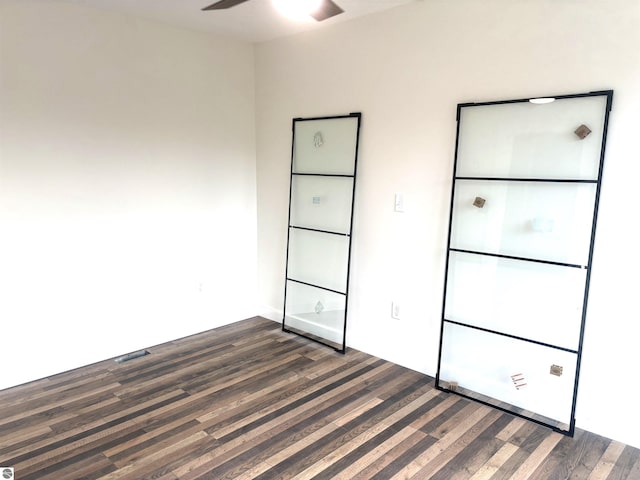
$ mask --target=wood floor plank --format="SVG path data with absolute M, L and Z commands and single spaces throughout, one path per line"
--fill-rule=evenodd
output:
M 417 474 L 422 468 L 426 466 L 451 445 L 473 426 L 490 412 L 487 407 L 469 403 L 461 412 L 465 414 L 460 416 L 458 424 L 450 430 L 446 429 L 441 429 L 438 433 L 442 435 L 434 444 L 423 452 L 401 469 L 391 478 L 396 479 L 410 478 Z
M 18 388 L 4 390 L 0 396 L 0 409 L 8 415 L 34 409 L 40 406 L 46 406 L 50 405 L 56 394 L 65 394 L 75 396 L 74 393 L 83 390 L 95 393 L 97 385 L 113 382 L 113 376 L 104 368 L 97 369 L 93 368 L 91 374 L 79 375 L 72 377 L 71 379 L 52 382 L 50 380 L 34 382 L 37 385 L 43 385 L 34 391 L 29 383 Z M 22 392 L 21 396 L 11 394 L 18 391 Z
M 527 422 L 524 418 L 514 417 L 509 424 L 505 426 L 503 430 L 496 435 L 496 438 L 505 442 L 509 442 L 514 435 L 523 425 L 527 424 Z
M 498 411 L 490 410 L 447 448 L 420 469 L 414 477 L 417 480 L 424 480 L 434 478 L 449 480 L 454 473 L 464 473 L 459 466 L 463 465 L 468 468 L 473 465 L 471 461 L 477 454 L 478 449 L 484 444 L 486 445 L 486 441 L 480 437 L 498 421 L 502 414 Z M 501 425 L 491 432 L 494 435 Z
M 622 452 L 615 463 L 607 479 L 608 480 L 620 480 L 628 478 L 640 478 L 639 450 L 630 446 L 625 446 Z
M 490 412 L 488 409 L 482 409 L 482 405 L 475 403 L 464 403 L 462 408 L 452 415 L 436 428 L 428 433 L 435 438 L 441 439 L 445 437 L 452 429 L 459 428 L 460 424 L 463 422 L 472 414 L 477 410 L 481 409 L 485 414 Z
M 43 452 L 33 457 L 27 457 L 17 462 L 11 462 L 10 465 L 14 466 L 20 473 L 20 478 L 38 480 L 42 474 L 46 474 L 62 469 L 72 469 L 72 466 L 81 462 L 88 457 L 98 454 L 103 449 L 108 448 L 116 443 L 138 436 L 142 433 L 131 421 L 105 430 L 67 444 L 63 444 L 52 450 Z
M 494 477 L 494 475 L 505 463 L 518 449 L 518 447 L 510 443 L 505 443 L 499 450 L 476 471 L 470 478 L 470 480 L 488 480 Z
M 101 453 L 97 453 L 77 461 L 69 462 L 66 467 L 60 468 L 60 464 L 51 465 L 51 467 L 39 469 L 37 475 L 38 480 L 57 480 L 67 478 L 84 478 L 92 476 L 98 476 L 107 474 L 117 470 L 117 467 Z
M 224 448 L 219 449 L 222 455 L 203 458 L 191 463 L 176 471 L 180 478 L 197 478 L 206 471 L 221 478 L 230 471 L 234 472 L 243 467 L 250 468 L 256 466 L 247 464 L 249 457 L 256 465 L 273 454 L 274 451 L 286 447 L 287 443 L 300 436 L 309 434 L 344 414 L 351 407 L 353 402 L 360 398 L 363 385 L 351 385 L 347 383 L 339 382 L 335 387 L 321 395 L 323 408 L 318 409 L 316 403 L 307 401 L 301 404 L 292 403 L 293 408 L 285 408 L 260 417 L 254 421 L 228 432 L 221 432 L 214 429 L 211 433 L 223 442 Z
M 159 399 L 154 399 L 126 409 L 116 410 L 109 415 L 102 418 L 85 424 L 57 435 L 52 435 L 38 442 L 13 451 L 14 457 L 9 459 L 12 464 L 21 462 L 25 459 L 31 459 L 42 454 L 49 454 L 53 451 L 57 451 L 61 448 L 68 449 L 70 445 L 84 444 L 88 438 L 101 438 L 107 432 L 133 426 L 139 430 L 139 426 L 131 420 L 142 412 L 167 404 L 184 395 L 184 392 L 176 391 Z
M 510 444 L 514 446 L 515 450 L 499 467 L 490 478 L 493 480 L 510 480 L 515 472 L 529 456 L 529 452 L 526 451 L 512 444 Z
M 409 427 L 406 430 L 412 433 L 398 442 L 395 436 L 393 443 L 387 442 L 391 448 L 381 455 L 373 462 L 356 474 L 353 478 L 355 480 L 374 479 L 381 480 L 390 478 L 392 474 L 402 468 L 408 463 L 414 459 L 422 452 L 432 446 L 437 440 L 430 436 L 419 430 L 414 430 Z
M 530 477 L 532 472 L 536 470 L 543 462 L 563 437 L 561 434 L 554 432 L 545 437 L 531 454 L 514 473 L 512 476 L 513 480 L 524 480 Z
M 570 480 L 577 480 L 587 478 L 594 469 L 602 456 L 610 444 L 611 440 L 596 434 L 584 431 L 579 431 L 579 439 L 584 437 L 584 442 L 578 441 L 578 443 L 571 443 L 575 450 L 574 455 L 580 455 L 580 460 L 573 470 L 567 477 L 558 477 L 562 479 L 566 478 Z
M 529 476 L 529 480 L 565 480 L 569 478 L 574 470 L 584 461 L 587 454 L 593 447 L 593 435 L 581 430 L 577 430 L 574 438 L 564 436 L 539 467 Z
M 630 468 L 626 477 L 626 478 L 630 479 L 639 478 L 640 480 L 640 456 L 638 453 L 638 449 L 632 447 L 633 453 L 633 457 L 635 458 L 635 462 L 633 464 Z M 620 478 L 624 478 L 622 475 Z
M 149 432 L 146 428 L 143 434 L 128 441 L 122 441 L 112 447 L 103 451 L 103 454 L 112 461 L 121 464 L 126 463 L 124 460 L 150 450 L 153 451 L 180 438 L 193 434 L 201 430 L 197 421 L 186 418 L 178 422 L 174 422 L 162 428 L 155 429 Z
M 145 474 L 157 468 L 157 462 L 162 461 L 166 461 L 167 457 L 174 453 L 190 447 L 197 442 L 209 438 L 205 432 L 201 431 L 188 437 L 172 443 L 152 454 L 141 456 L 126 464 L 121 466 L 115 471 L 100 477 L 100 480 L 135 480 L 141 478 L 145 478 Z
M 511 420 L 511 416 L 506 414 L 496 414 L 495 418 L 487 417 L 488 424 L 484 428 L 480 422 L 474 428 L 480 427 L 475 438 L 471 435 L 467 434 L 447 451 L 443 458 L 449 460 L 438 470 L 430 477 L 434 480 L 467 480 L 481 468 L 505 443 L 496 438 L 496 434 Z
M 37 415 L 42 414 L 46 416 L 47 412 L 55 413 L 55 409 L 63 408 L 71 403 L 78 403 L 86 398 L 92 398 L 104 391 L 113 392 L 119 388 L 121 384 L 115 383 L 110 383 L 82 393 L 66 393 L 49 398 L 46 404 L 33 407 L 28 404 L 24 405 L 19 412 L 13 414 L 9 414 L 0 419 L 0 427 L 9 431 L 15 423 L 21 427 L 26 425 L 25 419 L 34 422 L 38 422 Z
M 323 409 L 313 412 L 312 416 L 295 417 L 285 431 L 279 428 L 270 430 L 264 444 L 259 445 L 242 454 L 265 462 L 273 453 L 289 446 L 292 441 L 299 441 L 306 436 L 311 434 L 317 429 L 322 427 L 327 421 L 331 422 L 352 409 L 362 397 L 362 390 L 357 390 L 348 389 L 333 398 L 330 403 L 325 402 Z M 287 472 L 284 476 L 289 478 L 294 475 L 296 470 L 303 468 L 325 455 L 351 438 L 345 435 L 343 427 L 333 429 L 319 441 L 314 442 L 312 446 L 306 447 L 287 458 L 284 464 L 279 464 L 277 468 L 278 472 Z M 385 406 L 387 411 L 392 410 L 392 400 Z M 214 470 L 215 474 L 223 478 L 218 470 Z M 270 473 L 264 478 L 272 478 L 274 474 Z M 368 413 L 377 408 L 375 407 L 367 412 Z M 238 464 L 237 469 L 242 468 Z M 263 478 L 262 475 L 255 478 Z M 246 466 L 246 461 L 242 461 Z
M 283 448 L 277 451 L 272 455 L 265 459 L 249 471 L 243 473 L 235 478 L 257 478 L 269 471 L 274 472 L 269 474 L 269 478 L 274 478 L 276 475 L 281 476 L 280 469 L 278 469 L 278 465 L 287 461 L 290 456 L 297 454 L 302 450 L 319 441 L 341 428 L 334 422 L 330 422 L 321 428 L 303 437 L 300 441 L 290 444 Z
M 613 469 L 618 459 L 624 450 L 625 449 L 625 445 L 619 442 L 611 441 L 600 459 L 590 474 L 587 480 L 606 480 Z
M 7 431 L 2 430 L 4 435 L 0 439 L 0 457 L 10 451 L 14 451 L 26 445 L 31 445 L 34 443 L 34 439 L 40 439 L 49 437 L 53 432 L 50 426 L 39 423 L 30 427 L 24 428 L 10 433 Z
M 426 386 L 414 383 L 405 385 L 401 382 L 404 386 L 404 390 L 398 391 L 392 387 L 392 391 L 397 392 L 352 420 L 339 429 L 334 431 L 300 451 L 290 456 L 284 461 L 278 464 L 276 468 L 281 474 L 282 478 L 290 479 L 301 471 L 349 442 L 360 433 L 360 429 L 379 422 L 399 410 L 422 394 Z M 264 475 L 255 478 L 270 478 Z
M 389 367 L 383 363 L 376 366 L 372 365 L 353 366 L 354 368 L 346 371 L 344 375 L 340 373 L 334 378 L 328 378 L 324 381 L 314 385 L 308 390 L 304 390 L 297 394 L 251 415 L 247 416 L 232 424 L 221 428 L 217 424 L 214 428 L 210 427 L 211 433 L 218 438 L 226 438 L 234 432 L 239 432 L 251 425 L 257 426 L 280 416 L 286 412 L 297 409 L 301 411 L 314 407 L 308 403 L 313 400 L 317 403 L 321 403 L 329 399 L 334 395 L 349 388 L 350 380 L 356 378 L 365 379 L 385 371 Z
M 546 428 L 531 422 L 525 422 L 514 434 L 509 441 L 513 443 L 530 454 L 534 452 L 540 444 L 543 441 L 549 436 L 549 430 Z
M 298 474 L 293 478 L 311 478 L 321 474 L 334 477 L 355 478 L 355 474 L 384 454 L 395 445 L 414 433 L 416 429 L 408 426 L 409 420 L 401 427 L 399 422 L 421 407 L 428 404 L 439 393 L 435 390 L 430 390 L 379 422 L 374 423 L 364 430 L 360 424 L 357 431 L 358 435 L 350 440 Z M 381 404 L 382 400 L 376 399 L 375 406 Z M 340 421 L 340 427 L 348 424 Z M 357 416 L 351 416 L 350 421 L 354 420 Z
M 640 479 L 640 450 L 579 429 L 574 438 L 559 435 L 544 427 L 453 394 L 434 389 L 434 379 L 350 348 L 344 355 L 311 341 L 282 331 L 279 324 L 257 317 L 147 348 L 149 354 L 130 362 L 117 363 L 112 359 L 0 391 L 0 464 L 16 467 L 16 478 L 31 480 L 225 480 L 360 480 L 400 478 L 443 480 L 633 480 Z

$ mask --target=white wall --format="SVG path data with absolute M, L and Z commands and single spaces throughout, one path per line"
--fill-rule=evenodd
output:
M 457 1 L 427 0 L 331 28 L 261 44 L 256 49 L 256 116 L 257 134 L 259 298 L 265 313 L 279 319 L 282 303 L 292 117 L 363 112 L 363 121 L 356 203 L 348 345 L 431 375 L 436 371 L 448 213 L 457 103 L 575 93 L 612 88 L 615 92 L 606 159 L 577 417 L 578 426 L 640 447 L 640 429 L 631 421 L 636 402 L 632 391 L 637 363 L 636 340 L 640 332 L 634 280 L 640 261 L 633 253 L 638 231 L 633 221 L 634 187 L 640 175 L 640 151 L 634 131 L 640 109 L 640 4 L 635 0 L 536 1 L 518 0 Z M 393 193 L 404 192 L 406 213 L 393 214 Z M 390 319 L 391 300 L 401 302 L 403 318 L 399 321 Z
M 253 46 L 61 2 L 4 1 L 0 10 L 0 252 L 0 388 L 20 383 L 245 318 L 255 313 L 256 260 L 254 90 Z
M 615 96 L 607 152 L 577 419 L 580 426 L 640 447 L 640 432 L 632 421 L 635 342 L 639 332 L 633 275 L 640 262 L 632 253 L 637 239 L 635 223 L 623 220 L 632 215 L 640 149 L 634 139 L 637 113 L 640 109 L 640 7 L 636 0 L 531 1 L 523 0 L 427 0 L 342 25 L 257 46 L 255 108 L 253 50 L 250 45 L 52 1 L 1 0 L 0 9 L 0 256 L 1 388 L 237 320 L 254 313 L 257 199 L 259 298 L 263 311 L 278 319 L 282 307 L 291 117 L 363 111 L 348 345 L 433 375 L 436 367 L 456 103 L 614 88 Z M 406 213 L 393 214 L 393 193 L 405 193 Z M 402 321 L 390 320 L 391 299 L 402 303 Z M 257 198 L 254 129 L 257 133 Z

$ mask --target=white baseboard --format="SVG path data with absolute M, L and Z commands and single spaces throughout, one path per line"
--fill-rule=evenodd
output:
M 320 314 L 312 313 L 301 313 L 288 315 L 286 323 L 289 326 L 336 343 L 342 343 L 342 335 L 341 324 L 344 313 L 343 311 L 325 311 Z
M 270 306 L 262 305 L 259 311 L 259 316 L 263 317 L 276 322 L 280 323 L 282 322 L 283 314 L 282 310 L 276 309 Z
M 292 327 L 329 340 L 338 343 L 342 343 L 342 330 L 336 327 L 335 313 L 340 313 L 342 312 L 325 311 L 321 316 L 314 313 L 308 314 L 296 314 L 288 316 L 287 325 Z M 283 314 L 282 310 L 264 305 L 260 309 L 259 315 L 270 320 L 280 323 L 282 322 Z

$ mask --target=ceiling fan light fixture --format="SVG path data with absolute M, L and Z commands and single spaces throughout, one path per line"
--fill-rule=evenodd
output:
M 553 97 L 542 97 L 540 98 L 535 98 L 529 99 L 529 102 L 535 104 L 541 105 L 542 104 L 548 104 L 554 102 L 556 99 Z
M 321 6 L 322 0 L 272 0 L 274 7 L 282 14 L 288 18 L 298 21 L 307 21 L 312 19 L 311 14 L 318 10 Z

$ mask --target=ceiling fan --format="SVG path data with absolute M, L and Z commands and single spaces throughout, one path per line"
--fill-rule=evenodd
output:
M 315 20 L 322 21 L 344 12 L 344 10 L 331 0 L 322 0 L 319 7 L 310 14 Z M 219 0 L 217 2 L 202 9 L 202 11 L 227 9 L 248 1 L 249 0 Z

